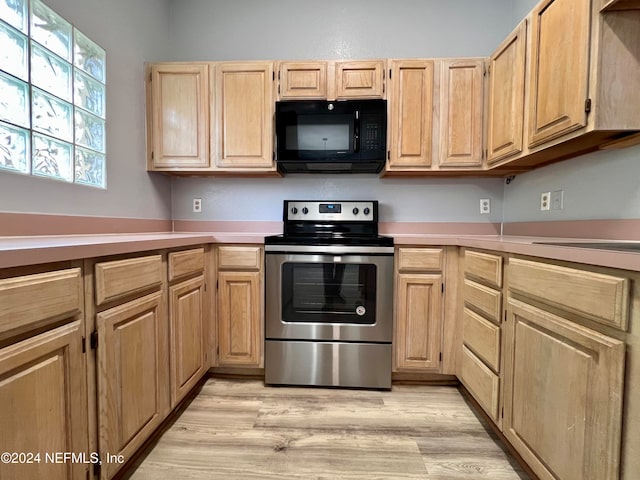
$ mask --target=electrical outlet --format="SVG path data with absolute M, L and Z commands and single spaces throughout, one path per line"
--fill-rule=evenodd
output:
M 540 201 L 540 210 L 543 211 L 548 211 L 550 210 L 551 200 L 551 192 L 544 192 L 541 194 Z
M 486 198 L 482 199 L 480 199 L 480 213 L 483 214 L 489 214 L 490 212 L 490 199 Z
M 564 190 L 557 190 L 552 192 L 551 197 L 551 209 L 554 210 L 562 210 L 564 206 L 563 203 Z
M 196 213 L 201 213 L 202 211 L 202 200 L 199 198 L 194 198 L 193 201 L 193 212 Z

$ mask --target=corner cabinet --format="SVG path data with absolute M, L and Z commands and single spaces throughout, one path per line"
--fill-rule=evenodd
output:
M 441 368 L 443 303 L 442 299 L 443 281 L 442 275 L 444 258 L 443 248 L 420 248 L 402 247 L 397 249 L 396 296 L 396 313 L 394 347 L 394 372 L 425 372 L 438 373 Z
M 264 335 L 263 330 L 264 317 L 263 312 L 264 295 L 263 290 L 263 248 L 257 246 L 223 245 L 218 248 L 217 300 L 218 316 L 218 367 L 229 367 L 262 368 Z
M 273 147 L 274 126 L 273 119 L 275 100 L 273 90 L 275 76 L 273 62 L 219 62 L 215 63 L 164 63 L 147 65 L 147 130 L 148 170 L 170 172 L 178 174 L 191 173 L 214 174 L 276 174 Z

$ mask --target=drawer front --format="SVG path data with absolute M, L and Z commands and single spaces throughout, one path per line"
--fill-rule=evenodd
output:
M 162 260 L 161 255 L 153 255 L 144 257 L 108 262 L 96 263 L 95 268 L 96 296 L 96 306 L 137 292 L 141 292 L 156 287 L 160 287 L 162 283 Z
M 509 289 L 547 304 L 621 330 L 626 330 L 628 325 L 629 295 L 630 281 L 625 278 L 566 267 L 519 259 L 511 259 L 509 263 Z
M 0 280 L 0 341 L 15 335 L 27 332 L 31 329 L 43 327 L 49 322 L 73 316 L 81 312 L 83 292 L 81 268 L 73 268 L 40 274 L 28 275 Z
M 469 277 L 474 278 L 497 288 L 502 288 L 502 257 L 475 251 L 465 250 L 464 259 L 464 267 L 465 275 Z
M 495 372 L 499 372 L 500 352 L 500 327 L 488 321 L 469 309 L 465 308 L 463 315 L 463 340 L 464 344 L 489 366 Z
M 494 373 L 475 355 L 468 348 L 462 346 L 461 377 L 462 382 L 490 417 L 497 421 L 498 417 L 499 391 L 499 377 Z
M 205 261 L 204 248 L 198 248 L 189 250 L 169 253 L 168 259 L 169 269 L 169 280 L 172 281 L 176 279 L 187 275 L 199 273 L 204 271 L 204 265 Z
M 261 255 L 261 248 L 252 246 L 220 246 L 218 249 L 218 268 L 221 270 L 260 270 L 262 262 Z
M 465 304 L 480 312 L 493 321 L 499 324 L 501 320 L 502 293 L 493 289 L 480 284 L 468 279 L 464 279 L 463 295 Z
M 443 269 L 443 249 L 439 248 L 398 248 L 398 267 L 401 272 L 439 271 Z

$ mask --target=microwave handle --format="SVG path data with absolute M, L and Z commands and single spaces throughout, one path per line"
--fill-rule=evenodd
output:
M 354 153 L 359 153 L 360 149 L 360 113 L 357 109 L 355 112 L 354 129 Z

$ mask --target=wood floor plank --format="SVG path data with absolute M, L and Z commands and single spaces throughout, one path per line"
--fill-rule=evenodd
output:
M 357 480 L 477 479 L 518 480 L 527 478 L 516 465 L 512 465 L 508 456 L 473 413 L 455 387 L 395 386 L 391 392 L 334 389 L 265 387 L 260 381 L 237 381 L 212 379 L 207 382 L 192 403 L 163 435 L 154 448 L 130 475 L 133 480 L 179 479 L 268 480 L 274 479 Z

